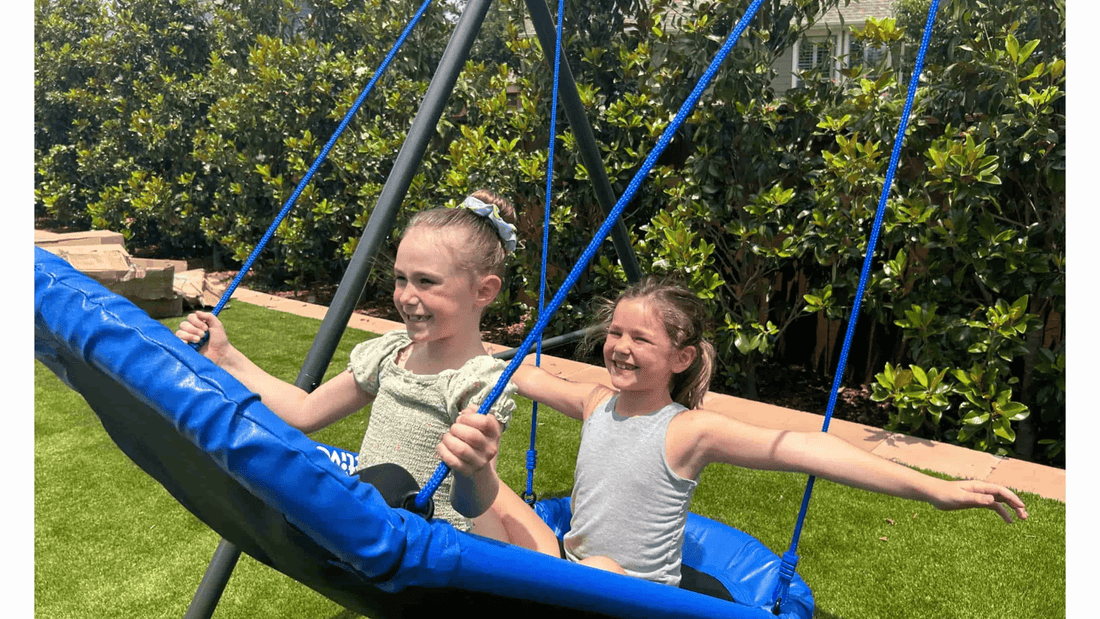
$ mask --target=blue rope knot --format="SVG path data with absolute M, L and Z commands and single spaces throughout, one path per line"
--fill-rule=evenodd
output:
M 527 469 L 533 471 L 536 467 L 537 453 L 537 449 L 529 449 L 527 453 Z

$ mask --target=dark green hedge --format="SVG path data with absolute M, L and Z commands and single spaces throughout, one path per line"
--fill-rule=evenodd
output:
M 1060 463 L 1065 433 L 1065 2 L 944 0 L 892 192 L 846 383 L 872 384 L 875 398 L 890 404 L 893 428 L 994 452 Z M 248 255 L 420 3 L 361 0 L 164 1 L 36 0 L 35 103 L 36 214 L 60 225 L 121 230 L 133 246 L 156 246 L 173 255 L 210 255 L 232 264 Z M 758 364 L 778 360 L 832 373 L 858 277 L 928 3 L 924 0 L 898 0 L 895 19 L 855 25 L 864 44 L 887 46 L 892 63 L 848 69 L 838 78 L 806 73 L 799 89 L 774 93 L 775 62 L 822 12 L 839 2 L 769 0 L 631 205 L 626 216 L 644 271 L 679 271 L 714 305 L 714 337 L 723 360 L 716 389 L 754 395 Z M 404 205 L 404 216 L 428 206 L 452 203 L 473 189 L 488 186 L 511 196 L 519 207 L 524 245 L 497 310 L 510 319 L 528 314 L 536 294 L 551 77 L 533 33 L 524 31 L 524 3 L 508 0 L 494 6 Z M 616 191 L 622 191 L 749 2 L 595 0 L 568 4 L 564 22 L 568 55 Z M 446 3 L 431 9 L 255 267 L 274 284 L 337 281 L 383 184 L 455 21 Z M 554 291 L 603 218 L 566 122 L 560 119 L 551 228 L 550 287 Z M 586 322 L 586 300 L 625 279 L 609 245 L 550 326 L 558 333 Z

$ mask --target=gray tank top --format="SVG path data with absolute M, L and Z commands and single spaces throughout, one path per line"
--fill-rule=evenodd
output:
M 686 408 L 676 402 L 645 416 L 623 417 L 613 412 L 617 394 L 598 407 L 584 423 L 575 472 L 575 483 L 573 491 L 571 529 L 563 538 L 566 556 L 575 562 L 590 556 L 606 556 L 618 562 L 629 575 L 675 586 L 679 584 L 684 527 L 697 480 L 684 479 L 675 473 L 668 464 L 665 451 L 665 438 L 669 422 Z

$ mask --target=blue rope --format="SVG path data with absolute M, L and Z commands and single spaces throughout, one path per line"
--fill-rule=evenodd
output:
M 540 316 L 536 324 L 520 346 L 493 389 L 479 407 L 479 414 L 485 414 L 501 394 L 504 388 L 535 342 L 539 340 L 550 319 L 563 302 L 565 297 L 593 258 L 600 245 L 607 237 L 612 227 L 636 193 L 644 180 L 713 79 L 718 69 L 735 45 L 764 0 L 754 0 L 679 110 L 672 122 L 668 125 L 636 174 L 570 272 L 563 283 L 548 305 L 546 313 Z M 423 509 L 449 472 L 449 467 L 441 462 L 436 471 L 417 496 L 415 503 L 418 508 Z
M 548 156 L 544 210 L 544 223 L 542 239 L 539 303 L 539 317 L 543 313 L 545 306 L 546 276 L 548 257 L 549 231 L 550 225 L 554 158 L 562 39 L 562 24 L 564 17 L 564 0 L 559 0 L 557 16 L 555 51 Z M 537 432 L 538 402 L 533 400 L 529 448 L 527 456 L 527 479 L 524 499 L 530 506 L 537 500 L 533 488 L 533 480 L 537 457 L 536 440 Z M 542 342 L 540 337 L 536 347 L 536 368 L 541 365 Z
M 879 236 L 886 205 L 899 159 L 927 49 L 930 42 L 939 0 L 932 0 L 901 117 L 865 256 L 850 318 L 837 369 L 834 378 L 822 431 L 827 432 L 834 411 L 840 385 L 854 333 Z M 773 610 L 778 614 L 781 603 L 786 597 L 793 573 L 793 568 L 797 560 L 797 547 L 815 480 L 815 476 L 810 476 L 805 489 L 790 548 L 783 556 L 780 577 L 773 595 L 775 601 Z
M 392 60 L 432 1 L 425 0 L 371 79 L 348 112 L 283 207 L 212 311 L 216 316 L 222 310 L 254 263 L 281 223 L 289 213 L 298 198 L 327 156 L 333 146 L 374 86 L 388 67 Z M 201 342 L 191 344 L 196 350 L 205 344 L 206 336 Z

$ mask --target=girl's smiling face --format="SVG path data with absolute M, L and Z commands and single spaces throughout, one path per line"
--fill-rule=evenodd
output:
M 477 331 L 481 308 L 477 301 L 477 291 L 474 279 L 458 260 L 455 233 L 446 230 L 417 226 L 408 230 L 400 243 L 394 265 L 394 303 L 404 322 L 410 339 L 416 342 L 438 341 L 446 339 L 460 332 Z
M 655 305 L 642 298 L 624 299 L 616 305 L 603 349 L 605 364 L 611 376 L 612 385 L 621 392 L 663 391 L 667 396 L 672 376 L 687 369 L 694 357 L 694 348 L 677 349 L 670 339 Z

